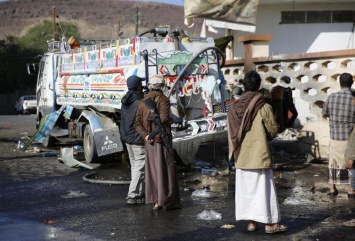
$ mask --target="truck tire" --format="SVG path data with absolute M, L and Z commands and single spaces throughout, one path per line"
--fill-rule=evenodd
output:
M 84 134 L 83 142 L 85 159 L 86 159 L 86 162 L 91 163 L 97 163 L 99 159 L 97 153 L 93 135 L 91 128 L 89 124 L 88 123 L 85 127 Z

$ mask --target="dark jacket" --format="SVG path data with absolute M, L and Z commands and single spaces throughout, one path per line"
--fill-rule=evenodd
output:
M 121 114 L 120 133 L 122 141 L 128 144 L 144 144 L 144 141 L 141 136 L 137 132 L 134 127 L 135 120 L 135 116 L 139 102 L 143 97 L 143 94 L 141 94 L 135 91 L 131 90 L 130 89 L 122 99 Z

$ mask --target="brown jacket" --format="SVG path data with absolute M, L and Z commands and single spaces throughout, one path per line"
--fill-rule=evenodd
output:
M 170 127 L 171 123 L 170 114 L 170 103 L 169 98 L 164 95 L 162 91 L 153 90 L 144 96 L 144 98 L 151 98 L 156 104 L 156 108 L 159 114 L 161 120 L 165 127 L 167 132 L 170 133 Z M 141 135 L 144 140 L 149 133 L 156 128 L 154 123 L 146 120 L 152 116 L 152 114 L 148 108 L 141 100 L 137 109 L 135 120 L 135 128 L 137 132 Z M 155 136 L 154 141 L 160 143 L 162 142 L 159 134 Z
M 265 104 L 258 112 L 253 122 L 250 130 L 246 133 L 241 145 L 240 149 L 234 153 L 235 160 L 235 164 L 236 168 L 243 169 L 266 169 L 272 167 L 272 159 L 269 145 L 267 136 L 275 137 L 277 135 L 278 127 L 273 113 L 272 108 L 269 104 Z

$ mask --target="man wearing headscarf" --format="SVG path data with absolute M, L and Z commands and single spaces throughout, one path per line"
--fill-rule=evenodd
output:
M 154 204 L 153 209 L 156 210 L 164 208 L 167 209 L 172 209 L 181 208 L 181 204 L 176 167 L 174 157 L 163 143 L 160 134 L 156 135 L 153 139 L 149 139 L 149 134 L 156 129 L 155 124 L 151 121 L 148 120 L 152 118 L 152 113 L 142 100 L 139 104 L 136 115 L 135 128 L 145 141 L 145 147 L 146 155 L 145 160 L 146 164 L 145 173 L 145 186 L 146 204 Z M 170 126 L 172 122 L 170 116 L 170 103 L 169 98 L 162 93 L 166 88 L 165 80 L 163 76 L 159 75 L 154 75 L 149 77 L 148 88 L 150 92 L 146 94 L 144 98 L 149 98 L 154 102 L 161 121 L 162 122 L 171 142 L 171 130 Z
M 228 78 L 227 84 L 227 88 L 228 92 L 231 97 L 231 99 L 237 99 L 242 95 L 243 91 L 243 90 L 238 81 L 233 77 L 229 79 Z
M 265 223 L 265 233 L 269 234 L 286 231 L 288 227 L 278 224 L 281 218 L 279 208 L 276 192 L 272 168 L 272 161 L 269 144 L 269 139 L 275 137 L 278 132 L 278 126 L 271 106 L 266 98 L 258 92 L 261 84 L 261 76 L 255 71 L 251 71 L 246 74 L 243 84 L 245 92 L 234 104 L 230 106 L 227 116 L 228 126 L 228 142 L 230 151 L 229 155 L 230 159 L 234 155 L 236 171 L 235 186 L 235 198 L 236 220 L 248 220 L 247 231 L 255 231 L 257 228 L 257 222 Z

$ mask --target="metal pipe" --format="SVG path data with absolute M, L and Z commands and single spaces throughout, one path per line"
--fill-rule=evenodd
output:
M 219 53 L 222 57 L 222 62 L 219 66 L 219 68 L 222 68 L 224 66 L 225 62 L 225 57 L 223 52 L 218 48 L 214 46 L 210 46 L 202 50 L 195 55 L 184 67 L 179 74 L 177 78 L 176 78 L 174 83 L 172 84 L 168 97 L 170 97 L 173 90 L 176 86 L 178 82 L 181 78 L 185 72 L 195 60 L 199 55 L 208 50 L 213 49 L 217 51 L 217 61 L 219 61 L 218 55 Z

